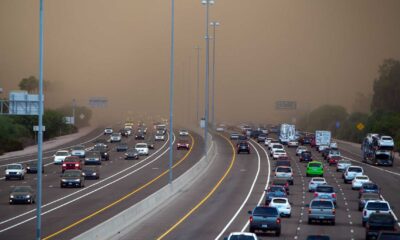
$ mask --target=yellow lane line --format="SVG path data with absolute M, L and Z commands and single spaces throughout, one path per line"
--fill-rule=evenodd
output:
M 60 230 L 44 238 L 43 239 L 43 240 L 47 240 L 52 238 L 76 226 L 85 221 L 90 219 L 104 211 L 125 200 L 129 197 L 135 194 L 149 186 L 156 181 L 167 174 L 169 171 L 168 169 L 161 174 L 140 187 L 136 189 L 117 200 L 106 206 L 87 216 Z M 178 162 L 174 164 L 172 168 L 174 168 L 181 164 L 184 160 L 188 157 L 192 150 L 194 145 L 195 145 L 195 141 L 192 135 L 189 135 L 192 141 L 192 145 L 189 150 Z
M 164 238 L 182 223 L 191 215 L 201 206 L 210 198 L 219 187 L 231 170 L 235 161 L 236 157 L 236 152 L 234 147 L 230 140 L 221 134 L 218 134 L 223 138 L 228 141 L 232 148 L 233 153 L 232 158 L 230 164 L 228 168 L 225 172 L 224 174 L 217 183 L 207 195 L 194 207 L 184 216 L 165 232 L 156 239 L 160 240 Z

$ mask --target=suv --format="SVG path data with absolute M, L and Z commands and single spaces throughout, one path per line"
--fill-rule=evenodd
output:
M 344 183 L 348 183 L 352 181 L 356 176 L 359 176 L 364 175 L 364 171 L 362 167 L 358 166 L 357 166 L 351 165 L 353 166 L 349 166 L 345 171 L 343 175 Z
M 5 180 L 8 180 L 12 178 L 17 178 L 21 180 L 24 180 L 25 170 L 22 164 L 18 164 L 14 163 L 16 164 L 9 164 L 6 166 L 5 173 Z
M 378 185 L 372 182 L 365 182 L 367 183 L 363 183 L 359 191 L 359 198 L 360 198 L 362 194 L 367 193 L 375 193 L 380 194 L 380 189 Z
M 365 240 L 372 239 L 377 239 L 378 235 L 379 235 L 380 231 L 396 231 L 396 228 L 397 222 L 393 216 L 392 214 L 382 213 L 372 213 L 370 216 L 366 225 L 366 235 Z
M 82 163 L 79 157 L 73 156 L 65 158 L 65 159 L 62 165 L 62 172 L 64 173 L 65 170 L 81 170 L 82 168 Z
M 300 154 L 299 161 L 301 162 L 305 161 L 303 162 L 308 162 L 312 161 L 312 156 L 311 152 L 306 150 L 306 151 L 301 152 Z
M 333 225 L 335 225 L 335 207 L 333 201 L 329 200 L 319 200 L 313 199 L 308 206 L 309 207 L 308 214 L 308 224 L 312 224 L 314 220 L 315 221 L 328 221 Z
M 273 207 L 265 207 L 257 206 L 257 207 L 252 210 L 254 211 L 250 211 L 247 213 L 251 214 L 249 221 L 249 232 L 253 233 L 257 230 L 265 232 L 270 231 L 274 231 L 276 236 L 280 236 L 281 230 L 281 220 L 277 208 Z
M 282 178 L 287 179 L 287 180 L 291 186 L 292 185 L 294 184 L 293 171 L 291 167 L 282 166 L 275 168 L 275 177 L 278 178 Z
M 246 153 L 250 154 L 250 149 L 249 145 L 247 141 L 242 141 L 238 143 L 237 146 L 237 154 L 240 154 L 242 152 L 248 152 Z
M 388 202 L 383 200 L 371 200 L 366 202 L 362 213 L 362 223 L 364 227 L 369 218 L 372 213 L 392 213 L 392 211 Z
M 336 207 L 336 197 L 337 199 L 336 193 L 333 187 L 329 185 L 318 185 L 315 189 L 314 194 L 314 198 L 327 198 L 331 200 L 334 204 Z
M 135 148 L 139 154 L 140 155 L 144 155 L 148 156 L 149 154 L 149 149 L 147 143 L 137 143 L 135 146 Z

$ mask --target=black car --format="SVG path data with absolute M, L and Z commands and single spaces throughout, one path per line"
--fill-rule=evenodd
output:
M 97 139 L 94 143 L 96 144 L 94 145 L 99 144 L 100 144 L 106 147 L 107 147 L 108 141 L 105 139 Z
M 378 236 L 377 239 L 378 240 L 400 240 L 400 232 L 386 231 L 381 231 Z
M 139 153 L 136 149 L 132 148 L 133 149 L 128 149 L 125 154 L 125 158 L 126 160 L 133 159 L 139 159 Z
M 326 148 L 322 150 L 321 153 L 323 158 L 326 159 L 331 149 L 330 148 Z
M 396 228 L 397 222 L 391 213 L 372 213 L 370 216 L 366 225 L 366 235 L 365 240 L 372 239 L 377 239 L 378 236 L 380 231 L 396 231 Z
M 138 132 L 135 136 L 135 139 L 138 140 L 145 140 L 145 134 L 143 133 Z
M 251 215 L 249 221 L 249 232 L 253 233 L 257 231 L 265 232 L 274 231 L 276 236 L 280 236 L 281 230 L 281 221 L 279 213 L 276 207 L 266 207 L 258 206 L 252 211 L 247 212 Z
M 109 160 L 109 150 L 107 145 L 101 143 L 98 143 L 93 147 L 93 151 L 97 151 L 100 152 L 102 159 L 103 160 Z
M 94 167 L 84 167 L 82 170 L 82 175 L 83 175 L 85 179 L 98 179 L 100 178 L 100 174 L 98 168 Z
M 128 149 L 128 145 L 125 143 L 119 143 L 118 145 L 117 143 L 116 150 L 118 152 L 127 151 Z
M 302 162 L 311 162 L 312 160 L 312 155 L 310 151 L 304 151 L 300 154 L 299 161 Z
M 61 176 L 60 182 L 60 186 L 61 188 L 66 187 L 84 187 L 84 177 L 81 170 L 65 170 L 63 174 Z
M 87 153 L 86 151 L 84 163 L 86 165 L 94 164 L 92 165 L 101 165 L 101 161 L 102 157 L 100 152 L 98 151 L 88 151 Z
M 248 152 L 246 153 L 250 154 L 250 147 L 248 142 L 246 141 L 241 141 L 243 142 L 239 142 L 237 145 L 237 153 L 240 154 L 242 152 Z
M 305 136 L 301 138 L 300 137 L 299 143 L 302 145 L 310 145 L 312 141 L 312 136 Z
M 148 141 L 147 144 L 149 149 L 154 149 L 155 147 L 155 146 L 154 142 L 150 141 Z
M 26 164 L 26 173 L 37 173 L 38 171 L 38 169 L 37 162 L 30 162 Z M 44 164 L 42 164 L 42 173 L 44 173 Z
M 240 142 L 241 141 L 247 141 L 248 139 L 249 138 L 245 135 L 238 135 L 240 136 L 236 139 Z
M 306 240 L 330 240 L 330 237 L 326 235 L 311 235 L 307 236 Z
M 31 204 L 35 203 L 36 198 L 36 194 L 34 189 L 30 186 L 17 186 L 12 188 L 9 194 L 9 202 L 10 204 L 19 203 L 31 203 Z

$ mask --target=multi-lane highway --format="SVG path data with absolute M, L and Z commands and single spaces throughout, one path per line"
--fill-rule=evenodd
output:
M 61 166 L 52 164 L 52 156 L 55 151 L 48 151 L 44 158 L 46 166 L 43 181 L 43 212 L 42 222 L 44 239 L 70 239 L 113 216 L 146 197 L 168 183 L 168 142 L 170 138 L 166 141 L 156 142 L 155 149 L 151 151 L 149 156 L 141 156 L 139 160 L 124 160 L 124 152 L 116 152 L 114 144 L 110 144 L 110 160 L 101 162 L 100 171 L 101 176 L 99 180 L 87 180 L 84 189 L 61 189 L 59 185 L 60 180 Z M 26 175 L 25 180 L 1 181 L 0 195 L 3 200 L 0 204 L 0 239 L 33 239 L 35 235 L 35 205 L 8 205 L 8 191 L 12 186 L 21 185 L 28 185 L 35 186 L 36 180 L 36 174 Z M 174 176 L 177 177 L 188 169 L 201 158 L 203 147 L 203 140 L 199 135 L 192 133 L 188 138 L 192 147 L 189 151 L 184 150 L 174 151 Z M 101 130 L 91 136 L 87 136 L 72 143 L 73 145 L 82 143 L 86 146 L 92 146 L 96 138 L 107 138 Z M 34 156 L 25 156 L 20 158 L 4 159 L 2 163 L 23 162 L 33 160 Z M 132 136 L 127 139 L 122 139 L 131 147 L 142 140 L 135 140 Z M 153 138 L 154 134 L 150 131 L 146 138 Z M 59 148 L 67 148 L 72 144 L 68 145 Z

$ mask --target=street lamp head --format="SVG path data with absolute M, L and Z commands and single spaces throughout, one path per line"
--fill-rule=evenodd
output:
M 203 0 L 200 2 L 204 5 L 208 5 L 206 4 L 211 5 L 212 5 L 216 2 L 213 0 Z
M 209 25 L 214 26 L 220 26 L 220 23 L 216 21 L 213 21 L 209 23 L 211 24 Z

